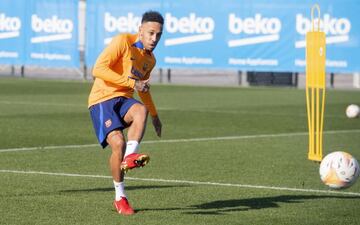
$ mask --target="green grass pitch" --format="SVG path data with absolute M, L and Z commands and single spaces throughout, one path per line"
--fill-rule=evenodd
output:
M 152 85 L 152 91 L 163 125 L 163 138 L 157 138 L 150 121 L 140 151 L 150 153 L 151 161 L 146 167 L 128 172 L 126 181 L 128 198 L 137 212 L 134 216 L 125 217 L 115 213 L 112 206 L 114 194 L 108 164 L 109 149 L 102 150 L 97 144 L 87 108 L 87 97 L 91 87 L 89 82 L 8 78 L 0 78 L 0 224 L 44 224 L 109 225 L 113 224 L 140 225 L 170 224 L 189 225 L 254 224 L 265 225 L 360 224 L 360 182 L 345 190 L 331 191 L 321 183 L 318 172 L 319 164 L 307 160 L 307 121 L 305 105 L 305 91 L 293 88 L 247 88 L 199 87 L 168 85 Z M 360 160 L 360 119 L 347 119 L 344 112 L 347 105 L 353 103 L 360 104 L 360 91 L 342 90 L 327 90 L 324 129 L 324 154 L 339 150 L 347 151 Z

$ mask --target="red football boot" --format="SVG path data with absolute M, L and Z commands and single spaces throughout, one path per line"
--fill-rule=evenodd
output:
M 121 200 L 117 201 L 114 201 L 114 206 L 116 210 L 119 214 L 127 215 L 131 215 L 135 213 L 133 209 L 130 205 L 127 199 L 128 198 L 122 197 L 121 196 Z
M 121 164 L 121 170 L 122 170 L 126 173 L 127 171 L 137 167 L 142 167 L 146 165 L 149 162 L 150 158 L 148 155 L 144 154 L 133 153 L 125 157 Z

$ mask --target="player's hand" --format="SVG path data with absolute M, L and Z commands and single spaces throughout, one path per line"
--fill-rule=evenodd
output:
M 162 124 L 158 116 L 154 116 L 156 117 L 152 117 L 152 122 L 156 133 L 158 137 L 161 137 L 162 128 Z
M 135 85 L 134 89 L 140 92 L 141 92 L 145 93 L 149 91 L 150 88 L 149 79 L 145 80 L 137 80 L 135 81 Z

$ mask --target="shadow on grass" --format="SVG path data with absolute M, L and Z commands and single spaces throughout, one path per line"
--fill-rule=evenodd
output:
M 281 203 L 292 204 L 296 204 L 303 203 L 309 200 L 326 199 L 360 199 L 360 197 L 356 196 L 347 196 L 325 195 L 281 195 L 279 196 L 256 198 L 241 199 L 221 200 L 215 201 L 194 205 L 188 207 L 180 208 L 170 208 L 138 209 L 139 212 L 144 211 L 183 211 L 184 214 L 213 215 L 224 215 L 231 212 L 237 212 L 253 210 L 257 210 L 271 208 L 279 208 Z
M 81 189 L 63 190 L 59 192 L 66 193 L 72 193 L 91 192 L 107 192 L 114 191 L 114 187 L 108 187 L 104 188 L 97 188 Z M 171 188 L 178 187 L 180 186 L 166 185 L 141 185 L 137 186 L 126 186 L 126 191 L 136 190 L 149 189 L 154 189 Z
M 53 191 L 25 192 L 4 195 L 0 193 L 0 197 L 20 197 L 39 196 L 50 196 L 72 194 L 86 194 L 100 192 L 98 193 L 105 192 L 114 192 L 114 187 L 105 187 L 103 188 L 96 188 L 78 189 L 74 189 Z M 138 190 L 155 189 L 171 188 L 188 187 L 185 185 L 181 186 L 165 185 L 140 185 L 138 186 L 128 186 L 126 187 L 126 191 Z

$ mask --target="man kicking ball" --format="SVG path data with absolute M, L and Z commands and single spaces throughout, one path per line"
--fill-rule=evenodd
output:
M 150 93 L 149 77 L 151 72 L 154 67 L 156 62 L 153 52 L 162 35 L 164 20 L 160 13 L 153 11 L 148 11 L 143 14 L 142 20 L 137 34 L 120 34 L 114 37 L 111 42 L 98 57 L 93 69 L 93 75 L 95 79 L 92 89 L 89 96 L 89 108 L 95 132 L 99 142 L 104 149 L 108 144 L 112 151 L 109 161 L 112 176 L 115 189 L 115 197 L 114 206 L 118 213 L 126 215 L 134 214 L 134 210 L 130 205 L 127 199 L 124 189 L 124 175 L 127 171 L 137 167 L 144 167 L 149 161 L 149 155 L 138 153 L 140 143 L 144 134 L 148 111 L 152 118 L 152 123 L 158 136 L 161 136 L 162 125 L 158 115 Z M 143 103 L 133 98 L 134 89 L 136 90 Z M 127 143 L 123 132 L 124 128 L 128 128 L 127 133 Z

